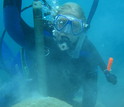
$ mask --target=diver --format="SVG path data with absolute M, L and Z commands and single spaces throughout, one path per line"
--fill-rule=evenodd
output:
M 44 23 L 43 26 L 44 32 L 45 48 L 47 48 L 47 55 L 45 55 L 45 58 L 47 67 L 46 71 L 47 75 L 47 92 L 48 96 L 54 97 L 65 101 L 68 103 L 74 105 L 72 106 L 77 106 L 77 104 L 73 99 L 76 92 L 83 86 L 83 90 L 81 106 L 84 107 L 95 107 L 96 102 L 97 98 L 97 78 L 98 74 L 97 67 L 100 67 L 109 83 L 115 84 L 117 83 L 117 79 L 115 75 L 107 71 L 107 65 L 106 65 L 98 52 L 95 47 L 85 34 L 85 31 L 87 27 L 86 19 L 83 11 L 81 7 L 77 4 L 72 2 L 68 2 L 58 8 L 56 15 L 54 16 L 54 20 L 51 25 L 51 27 L 49 22 L 43 19 Z M 35 36 L 34 33 L 34 29 L 25 23 L 25 22 L 21 17 L 21 6 L 22 0 L 4 0 L 3 8 L 4 14 L 5 27 L 7 31 L 11 38 L 25 50 L 25 58 L 28 68 L 30 75 L 33 75 L 32 85 L 29 87 L 33 90 L 37 87 L 36 84 L 33 80 L 37 80 L 37 75 L 35 72 L 34 61 L 35 57 L 33 53 L 34 49 L 35 42 L 34 40 Z M 13 69 L 18 66 L 21 72 L 20 64 L 19 60 L 17 60 L 15 66 L 13 63 L 13 68 L 10 72 L 15 72 L 16 69 Z M 6 102 L 6 99 L 4 99 L 4 102 Z

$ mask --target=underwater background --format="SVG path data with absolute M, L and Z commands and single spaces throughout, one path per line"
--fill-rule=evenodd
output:
M 118 81 L 117 85 L 113 85 L 107 82 L 104 75 L 103 74 L 99 68 L 98 93 L 98 101 L 107 107 L 124 107 L 124 1 L 122 0 L 99 0 L 99 3 L 95 14 L 91 23 L 90 29 L 89 29 L 87 33 L 88 37 L 94 44 L 107 64 L 108 62 L 109 57 L 113 57 L 114 59 L 114 61 L 112 67 L 112 73 L 116 74 Z M 84 10 L 86 16 L 88 16 L 93 0 L 71 0 L 71 2 L 75 2 L 79 3 Z M 12 51 L 13 56 L 15 56 L 20 49 L 20 47 L 10 38 L 9 37 L 7 33 L 4 39 Z M 32 8 L 29 9 L 22 13 L 22 16 L 27 23 L 32 26 L 33 26 L 33 19 L 32 12 Z M 1 36 L 4 29 L 3 17 L 2 0 L 0 0 L 0 34 Z M 7 73 L 1 70 L 0 73 L 0 85 L 6 82 L 8 79 Z M 23 0 L 23 7 L 30 5 L 33 1 L 34 0 Z M 56 2 L 60 5 L 66 2 L 70 2 L 70 0 L 59 0 Z

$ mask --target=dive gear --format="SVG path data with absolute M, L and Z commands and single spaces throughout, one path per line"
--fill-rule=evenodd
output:
M 107 70 L 110 71 L 111 71 L 111 67 L 113 62 L 113 58 L 111 56 L 108 61 Z
M 108 71 L 109 70 L 104 70 L 104 73 L 108 82 L 112 83 L 113 85 L 117 84 L 117 77 L 113 74 Z
M 2 57 L 2 43 L 4 39 L 6 33 L 6 29 L 4 29 L 4 30 L 1 37 L 0 38 L 0 60 L 1 64 L 0 62 L 1 65 L 0 66 L 5 70 L 7 70 Z M 26 7 L 21 10 L 21 12 L 26 11 L 24 10 L 28 10 L 27 9 L 32 7 L 32 5 L 30 5 Z M 4 6 L 5 8 L 5 3 Z M 9 3 L 9 2 L 8 1 L 8 3 Z
M 96 11 L 99 1 L 100 0 L 94 0 L 91 8 L 90 11 L 89 15 L 87 19 L 87 24 L 88 26 L 87 27 L 89 28 L 91 21 Z
M 99 0 L 94 0 L 91 8 L 90 11 L 88 18 L 86 22 L 86 24 L 84 24 L 84 28 L 86 29 L 83 29 L 83 35 L 81 35 L 79 39 L 75 49 L 72 53 L 72 56 L 75 58 L 79 58 L 80 54 L 81 48 L 83 45 L 83 43 L 87 35 L 86 36 L 86 32 L 90 26 L 91 21 L 95 13 L 96 9 L 98 5 Z
M 69 32 L 72 32 L 73 35 L 78 35 L 83 32 L 84 27 L 83 24 L 84 24 L 82 20 L 69 16 L 65 15 L 57 15 L 55 18 L 54 24 L 56 29 L 59 31 L 64 31 L 65 30 Z
M 43 1 L 45 6 L 47 6 L 51 11 L 52 8 L 47 2 L 46 0 L 41 0 Z
M 79 58 L 81 49 L 86 38 L 87 37 L 85 31 L 82 36 L 81 34 L 79 37 L 79 39 L 75 48 L 72 52 L 71 55 L 73 58 Z
M 0 39 L 0 66 L 1 68 L 6 70 L 6 68 L 3 60 L 2 53 L 2 45 L 5 33 L 6 33 L 6 32 L 5 28 Z
M 109 71 L 111 71 L 111 67 L 113 62 L 113 58 L 111 56 L 108 61 L 107 69 L 103 71 L 105 72 L 104 73 L 106 77 L 107 81 L 115 85 L 117 82 L 117 77 L 113 74 Z

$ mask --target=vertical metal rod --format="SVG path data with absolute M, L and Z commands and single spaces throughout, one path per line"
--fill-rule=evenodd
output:
M 33 62 L 37 65 L 35 66 L 36 68 L 36 72 L 38 75 L 38 89 L 40 93 L 44 96 L 46 96 L 47 95 L 46 90 L 47 92 L 46 77 L 45 63 L 44 48 L 44 41 L 43 28 L 42 13 L 42 5 L 41 1 L 37 1 L 37 0 L 33 2 L 33 10 L 34 20 L 34 24 L 35 40 L 35 52 L 36 62 Z

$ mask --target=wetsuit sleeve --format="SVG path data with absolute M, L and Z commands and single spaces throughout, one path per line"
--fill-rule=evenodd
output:
M 21 11 L 21 6 L 22 0 L 4 0 L 3 8 L 4 18 L 5 27 L 8 33 L 13 39 L 13 40 L 21 46 L 25 48 L 28 48 L 33 46 L 34 44 L 34 30 L 26 24 L 23 20 L 20 15 Z
M 89 58 L 91 62 L 92 63 L 93 63 L 99 66 L 103 72 L 107 67 L 107 66 L 104 61 L 100 54 L 99 53 L 96 48 L 91 41 L 87 40 L 86 39 L 85 45 L 86 49 L 90 54 L 91 52 L 90 58 Z

